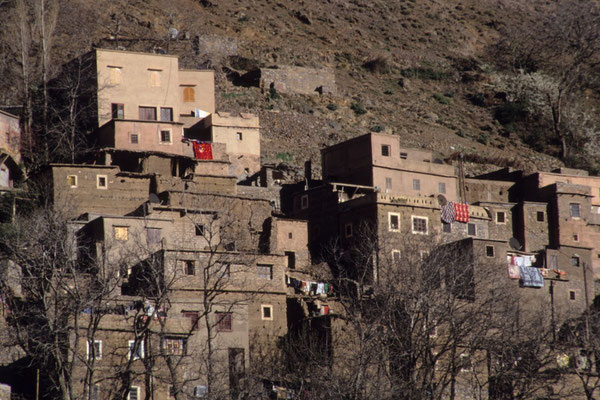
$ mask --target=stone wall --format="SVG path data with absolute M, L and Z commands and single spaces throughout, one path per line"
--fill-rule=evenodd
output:
M 267 91 L 272 85 L 278 92 L 285 93 L 292 93 L 309 95 L 322 94 L 331 94 L 335 95 L 337 93 L 335 79 L 335 74 L 333 70 L 325 68 L 321 69 L 290 66 L 282 66 L 282 67 L 271 69 L 265 68 L 260 70 L 260 77 L 259 86 Z

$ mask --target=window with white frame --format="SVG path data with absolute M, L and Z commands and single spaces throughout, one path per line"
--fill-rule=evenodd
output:
M 131 386 L 129 389 L 127 400 L 139 400 L 140 398 L 140 388 L 136 386 Z
M 100 340 L 94 340 L 93 342 L 89 341 L 87 343 L 87 359 L 90 360 L 101 360 L 102 358 L 102 341 Z
M 401 258 L 401 254 L 400 250 L 395 249 L 391 251 L 392 257 L 393 262 L 398 263 L 400 262 Z
M 137 133 L 133 133 L 131 134 L 130 135 L 130 143 L 133 144 L 139 144 L 139 135 Z
M 390 177 L 386 177 L 385 180 L 385 184 L 386 190 L 391 190 L 392 188 L 392 178 Z
M 179 355 L 181 356 L 186 355 L 187 347 L 187 342 L 186 338 L 180 337 L 164 337 L 162 341 L 162 347 L 164 354 L 169 355 Z
M 77 186 L 77 175 L 68 175 L 67 177 L 67 181 L 68 185 L 72 188 L 76 188 Z
M 96 185 L 98 189 L 107 189 L 107 176 L 105 175 L 98 175 L 96 176 L 97 180 Z
M 415 216 L 411 216 L 412 222 L 412 233 L 417 234 L 427 234 L 428 230 L 428 218 L 426 217 Z
M 273 266 L 271 265 L 264 265 L 258 264 L 257 267 L 257 276 L 259 279 L 263 279 L 272 280 L 273 278 Z
M 400 215 L 399 213 L 395 213 L 389 212 L 388 215 L 388 221 L 389 231 L 393 231 L 395 232 L 400 231 Z
M 261 316 L 262 320 L 273 320 L 273 309 L 272 305 L 261 305 Z
M 580 204 L 578 203 L 570 203 L 570 212 L 571 218 L 578 219 L 576 218 L 580 218 L 581 215 L 580 210 Z
M 172 142 L 171 131 L 169 130 L 160 130 L 160 143 L 167 144 L 173 143 Z
M 135 360 L 140 359 L 144 357 L 144 350 L 143 341 L 141 340 L 129 340 L 128 342 L 129 354 L 129 359 L 131 359 Z
M 444 194 L 446 193 L 446 184 L 443 182 L 439 182 L 438 185 L 438 192 Z
M 420 190 L 420 179 L 413 179 L 413 190 Z

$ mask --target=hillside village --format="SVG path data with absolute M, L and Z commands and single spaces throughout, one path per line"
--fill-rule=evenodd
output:
M 584 398 L 596 388 L 600 349 L 594 341 L 598 327 L 586 319 L 594 308 L 600 276 L 600 178 L 577 169 L 530 172 L 507 168 L 476 176 L 466 175 L 462 158 L 450 164 L 429 151 L 407 147 L 397 135 L 371 132 L 321 149 L 321 177 L 314 173 L 308 159 L 302 174 L 282 164 L 261 164 L 261 122 L 256 114 L 216 111 L 214 71 L 181 69 L 177 56 L 97 48 L 63 66 L 62 75 L 84 72 L 81 94 L 89 106 L 84 125 L 92 132 L 92 146 L 83 159 L 67 164 L 49 164 L 27 175 L 21 165 L 19 117 L 0 111 L 0 191 L 11 202 L 4 216 L 6 222 L 17 222 L 23 190 L 36 186 L 49 204 L 46 214 L 15 228 L 15 238 L 3 232 L 2 301 L 2 351 L 0 375 L 7 397 L 80 399 L 299 398 L 491 398 Z M 311 81 L 294 81 L 294 72 L 262 73 L 252 77 L 263 90 L 285 91 L 289 84 L 303 90 Z M 316 75 L 313 91 L 335 91 L 331 75 Z M 425 308 L 401 307 L 428 298 L 434 302 Z M 427 340 L 428 351 L 408 352 L 421 340 Z M 584 318 L 587 332 L 580 331 Z

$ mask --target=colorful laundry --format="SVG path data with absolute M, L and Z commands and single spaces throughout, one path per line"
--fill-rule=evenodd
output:
M 521 266 L 519 268 L 521 276 L 521 286 L 526 287 L 544 288 L 544 280 L 542 275 L 539 269 L 533 267 Z
M 193 146 L 194 156 L 196 159 L 205 160 L 211 160 L 213 159 L 212 148 L 212 144 L 210 143 L 203 142 L 193 141 Z
M 454 208 L 455 216 L 455 220 L 459 222 L 469 223 L 470 218 L 468 204 L 462 203 L 452 203 Z
M 452 202 L 448 202 L 443 206 L 441 208 L 441 220 L 444 222 L 449 224 L 455 221 L 455 212 L 454 203 Z

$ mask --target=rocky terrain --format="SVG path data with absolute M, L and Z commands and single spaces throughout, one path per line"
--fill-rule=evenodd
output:
M 231 0 L 145 0 L 100 0 L 92 4 L 84 0 L 58 0 L 57 16 L 51 42 L 51 60 L 55 72 L 61 63 L 88 50 L 94 46 L 142 51 L 162 51 L 179 55 L 184 66 L 190 68 L 213 68 L 217 74 L 217 108 L 226 111 L 248 111 L 261 115 L 264 162 L 286 162 L 297 167 L 310 157 L 318 168 L 320 148 L 369 131 L 398 134 L 406 147 L 421 147 L 432 150 L 444 159 L 458 152 L 478 156 L 480 163 L 470 165 L 470 173 L 493 169 L 498 165 L 547 170 L 561 165 L 556 148 L 547 147 L 542 154 L 524 143 L 521 128 L 509 129 L 498 120 L 496 111 L 505 99 L 494 84 L 494 74 L 501 72 L 491 50 L 506 31 L 516 31 L 540 14 L 553 12 L 545 2 L 524 2 L 509 0 L 303 0 Z M 236 85 L 235 78 L 255 68 L 287 65 L 334 69 L 337 88 L 335 95 L 273 93 L 263 89 Z M 0 104 L 15 104 L 20 102 L 18 79 L 3 79 Z M 2 52 L 19 57 L 13 36 L 4 32 Z M 5 77 L 19 75 L 18 63 L 9 60 L 0 65 Z M 12 13 L 13 3 L 0 1 L 0 12 Z M 598 102 L 598 91 L 590 96 L 590 102 Z M 175 28 L 178 34 L 169 39 L 170 28 Z M 12 23 L 19 27 L 13 12 Z

